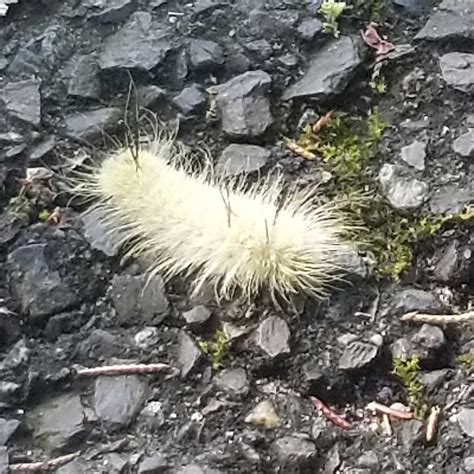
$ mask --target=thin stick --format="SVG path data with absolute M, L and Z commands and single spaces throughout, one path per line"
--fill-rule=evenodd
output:
M 402 321 L 406 321 L 419 323 L 423 323 L 435 325 L 453 324 L 474 323 L 474 311 L 470 311 L 464 313 L 449 315 L 433 315 L 415 312 L 411 312 L 404 314 L 401 318 Z
M 45 461 L 41 462 L 29 463 L 25 463 L 11 464 L 9 467 L 9 472 L 40 472 L 49 471 L 60 467 L 70 462 L 76 458 L 80 455 L 80 451 L 71 454 L 65 455 Z
M 385 434 L 389 436 L 392 436 L 393 432 L 392 425 L 391 427 L 390 417 L 386 414 L 382 414 L 382 428 Z
M 406 412 L 399 410 L 394 409 L 374 401 L 368 404 L 366 408 L 369 410 L 388 415 L 397 418 L 402 419 L 409 420 L 414 418 L 414 412 Z
M 305 159 L 311 161 L 316 160 L 316 155 L 306 150 L 295 142 L 291 142 L 287 143 L 287 148 L 291 151 Z
M 81 376 L 92 376 L 90 377 L 112 375 L 110 376 L 118 375 L 141 374 L 149 374 L 167 371 L 171 368 L 168 364 L 157 363 L 155 364 L 138 364 L 116 365 L 91 368 L 78 369 L 77 374 Z
M 437 431 L 438 423 L 441 411 L 441 408 L 438 406 L 434 406 L 431 410 L 430 414 L 428 418 L 426 432 L 426 440 L 427 442 L 431 442 L 435 437 Z
M 352 425 L 348 421 L 341 417 L 333 411 L 319 399 L 311 395 L 310 399 L 314 406 L 321 411 L 326 418 L 334 424 L 344 429 L 351 429 Z

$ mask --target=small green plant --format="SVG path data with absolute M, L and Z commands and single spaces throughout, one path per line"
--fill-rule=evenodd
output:
M 10 199 L 7 208 L 8 212 L 13 215 L 17 218 L 23 221 L 28 222 L 33 218 L 34 212 L 34 206 L 28 198 L 23 195 L 18 196 Z
M 468 353 L 462 355 L 458 357 L 459 362 L 464 366 L 470 374 L 474 374 L 474 354 L 470 353 Z
M 419 364 L 419 357 L 415 355 L 411 358 L 407 360 L 402 360 L 398 358 L 394 358 L 392 373 L 399 378 L 401 382 L 407 391 L 410 405 L 414 410 L 416 417 L 423 418 L 427 415 L 428 407 L 423 398 L 423 387 L 418 378 L 418 374 L 420 369 Z
M 199 345 L 202 351 L 206 354 L 210 356 L 212 363 L 212 367 L 217 371 L 222 365 L 223 360 L 227 357 L 230 349 L 230 342 L 229 340 L 223 331 L 217 330 L 214 335 L 213 339 L 209 341 L 200 341 Z
M 386 82 L 384 76 L 380 75 L 379 76 L 375 78 L 370 82 L 370 86 L 373 91 L 378 94 L 381 95 L 385 94 L 387 89 L 386 84 Z
M 51 215 L 51 214 L 48 210 L 44 209 L 39 212 L 38 217 L 39 221 L 43 222 L 47 222 Z
M 323 27 L 324 32 L 331 33 L 336 39 L 340 35 L 338 23 L 338 19 L 347 7 L 347 3 L 342 1 L 330 0 L 325 0 L 322 4 L 319 11 L 324 18 Z

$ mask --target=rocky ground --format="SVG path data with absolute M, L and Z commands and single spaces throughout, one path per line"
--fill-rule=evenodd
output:
M 41 462 L 76 453 L 75 459 L 57 468 L 57 473 L 372 473 L 474 473 L 473 341 L 471 324 L 415 324 L 399 320 L 405 312 L 458 313 L 467 309 L 474 280 L 474 241 L 465 207 L 473 202 L 474 115 L 470 115 L 474 91 L 474 3 L 470 0 L 369 0 L 356 3 L 340 17 L 338 39 L 323 30 L 318 0 L 189 0 L 24 0 L 0 3 L 0 278 L 0 472 L 26 472 L 18 464 Z M 413 257 L 405 271 L 381 277 L 370 251 L 353 256 L 349 282 L 324 302 L 302 301 L 283 311 L 261 302 L 250 307 L 237 301 L 217 306 L 211 297 L 194 302 L 187 297 L 185 281 L 164 285 L 159 276 L 146 289 L 141 264 L 120 262 L 120 250 L 114 238 L 104 238 L 97 216 L 69 203 L 48 174 L 50 168 L 81 161 L 84 142 L 100 148 L 116 133 L 121 140 L 130 78 L 134 78 L 138 103 L 166 121 L 181 118 L 180 138 L 191 148 L 205 143 L 228 175 L 283 170 L 290 179 L 312 184 L 321 174 L 321 158 L 312 159 L 300 138 L 302 129 L 332 109 L 361 117 L 376 105 L 388 124 L 376 155 L 376 172 L 365 178 L 376 186 L 390 212 L 407 219 L 451 215 L 464 216 L 451 225 L 434 229 L 430 239 L 412 245 Z M 151 374 L 89 376 L 80 369 L 135 363 L 170 365 L 164 370 Z M 375 58 L 388 43 L 361 38 L 371 19 L 379 20 L 378 32 L 397 48 L 383 61 L 382 74 L 370 87 Z M 396 402 L 419 412 L 412 420 L 388 419 L 366 407 L 373 401 L 389 406 Z M 442 409 L 432 441 L 427 440 L 427 414 L 437 405 Z M 420 366 L 401 379 L 391 372 L 397 363 L 413 362 L 418 355 Z M 303 146 L 297 154 L 285 147 L 285 138 Z M 326 169 L 325 180 L 338 179 L 337 171 Z

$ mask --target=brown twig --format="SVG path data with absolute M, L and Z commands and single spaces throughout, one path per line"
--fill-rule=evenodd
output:
M 76 458 L 80 455 L 80 451 L 71 454 L 65 455 L 45 461 L 41 462 L 29 463 L 25 463 L 11 464 L 9 467 L 9 472 L 40 472 L 49 471 L 60 467 L 70 462 Z
M 312 161 L 317 159 L 316 155 L 306 150 L 295 142 L 291 142 L 287 143 L 287 148 L 293 152 L 307 160 Z
M 312 126 L 312 132 L 317 135 L 321 130 L 322 128 L 326 126 L 332 121 L 334 112 L 335 111 L 331 110 L 324 115 L 319 118 Z
M 394 409 L 377 402 L 373 401 L 368 404 L 366 408 L 369 410 L 374 411 L 381 414 L 385 414 L 392 417 L 407 420 L 413 419 L 415 415 L 413 412 L 406 412 L 399 410 Z
M 104 366 L 100 367 L 79 369 L 76 373 L 80 376 L 88 376 L 92 377 L 99 376 L 108 376 L 136 374 L 148 374 L 157 373 L 169 370 L 171 368 L 169 365 L 161 363 L 157 363 L 155 364 L 132 364 L 120 365 Z
M 439 418 L 441 413 L 441 407 L 437 406 L 432 407 L 432 408 L 428 418 L 426 432 L 426 441 L 431 442 L 435 437 L 438 425 Z
M 433 325 L 456 324 L 461 324 L 470 322 L 474 323 L 474 311 L 471 311 L 463 313 L 450 315 L 433 315 L 421 313 L 415 311 L 404 314 L 401 318 L 402 321 L 406 321 L 420 323 L 424 323 Z
M 313 396 L 309 397 L 315 407 L 321 411 L 326 418 L 334 424 L 344 429 L 351 429 L 352 425 L 348 421 L 341 417 L 333 411 L 319 399 Z

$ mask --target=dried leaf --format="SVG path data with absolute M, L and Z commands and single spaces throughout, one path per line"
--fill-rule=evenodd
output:
M 366 44 L 370 47 L 375 50 L 376 60 L 380 60 L 386 57 L 389 53 L 395 49 L 395 46 L 391 43 L 387 41 L 382 39 L 375 27 L 375 23 L 370 23 L 367 27 L 365 31 L 361 33 L 363 39 Z

